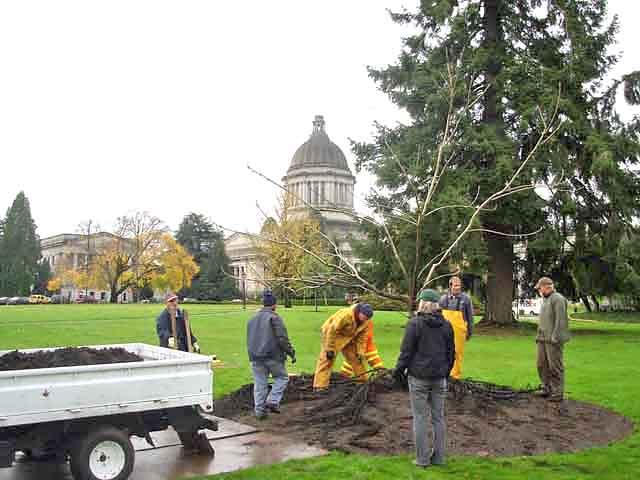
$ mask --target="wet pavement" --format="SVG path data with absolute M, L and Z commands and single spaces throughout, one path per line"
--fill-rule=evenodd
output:
M 183 451 L 176 433 L 171 430 L 151 434 L 157 448 L 153 448 L 142 439 L 131 437 L 136 451 L 136 464 L 130 480 L 171 480 L 184 477 L 210 475 L 243 469 L 258 465 L 279 463 L 293 459 L 302 459 L 325 455 L 327 451 L 309 446 L 283 436 L 275 436 L 265 433 L 257 432 L 253 427 L 221 418 L 218 432 L 207 431 L 207 437 L 211 440 L 216 453 L 214 458 L 187 454 Z M 17 461 L 12 468 L 0 469 L 0 480 L 72 480 L 67 463 L 41 462 L 25 462 Z

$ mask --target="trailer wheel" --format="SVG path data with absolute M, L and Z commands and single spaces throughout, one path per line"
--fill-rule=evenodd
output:
M 71 458 L 70 463 L 71 471 L 75 480 L 126 480 L 132 472 L 134 465 L 135 452 L 128 435 L 123 431 L 111 426 L 105 426 L 91 431 L 86 435 L 76 440 L 71 450 Z

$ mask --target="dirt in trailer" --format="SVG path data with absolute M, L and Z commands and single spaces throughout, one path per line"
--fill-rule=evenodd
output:
M 628 418 L 599 406 L 572 400 L 568 401 L 568 415 L 561 415 L 557 404 L 536 395 L 536 389 L 520 390 L 472 380 L 451 380 L 449 386 L 446 408 L 447 436 L 447 452 L 452 455 L 501 456 L 534 455 L 553 452 L 572 452 L 621 440 L 633 432 L 633 423 Z M 253 415 L 253 385 L 246 385 L 230 395 L 216 401 L 216 415 L 257 426 L 263 431 L 274 434 L 283 434 L 323 448 L 353 453 L 390 455 L 413 452 L 412 418 L 408 392 L 392 378 L 390 371 L 383 371 L 365 384 L 357 384 L 333 375 L 329 392 L 322 394 L 313 391 L 311 374 L 291 377 L 280 414 L 270 414 L 266 420 L 257 421 Z
M 117 348 L 95 349 L 84 347 L 70 347 L 48 351 L 45 350 L 29 353 L 17 351 L 10 352 L 4 355 L 0 356 L 0 371 L 62 367 L 119 363 L 143 361 L 143 358 L 122 348 Z

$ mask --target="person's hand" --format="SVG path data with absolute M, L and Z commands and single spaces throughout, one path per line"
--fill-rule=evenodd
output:
M 327 350 L 326 355 L 327 360 L 333 360 L 335 357 L 335 352 L 333 351 L 328 351 Z
M 398 368 L 393 368 L 392 373 L 393 378 L 397 380 L 398 382 L 403 383 L 406 381 L 406 374 L 404 369 L 402 370 Z
M 292 364 L 295 364 L 297 360 L 296 355 L 296 354 L 295 350 L 292 349 L 290 354 L 289 354 L 291 361 Z
M 467 331 L 466 338 L 467 341 L 471 339 L 472 335 L 469 331 L 468 333 Z
M 360 353 L 356 355 L 357 360 L 361 363 L 365 363 L 366 358 L 365 355 Z
M 551 343 L 554 344 L 558 344 L 559 342 L 557 336 L 553 335 L 552 335 L 551 339 Z
M 168 342 L 168 347 L 174 349 L 176 348 L 176 344 L 175 337 L 169 337 Z
M 199 344 L 196 341 L 193 345 L 193 350 L 194 352 L 199 354 L 201 351 Z

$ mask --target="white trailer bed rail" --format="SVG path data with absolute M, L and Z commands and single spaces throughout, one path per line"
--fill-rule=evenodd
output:
M 144 361 L 138 362 L 8 371 L 0 371 L 0 428 L 21 425 L 145 411 L 166 408 L 199 405 L 204 412 L 211 413 L 213 409 L 213 374 L 210 357 L 140 343 L 91 346 L 90 348 L 101 349 L 121 347 L 142 357 Z M 27 353 L 55 348 L 20 350 Z M 0 350 L 0 355 L 10 352 Z

